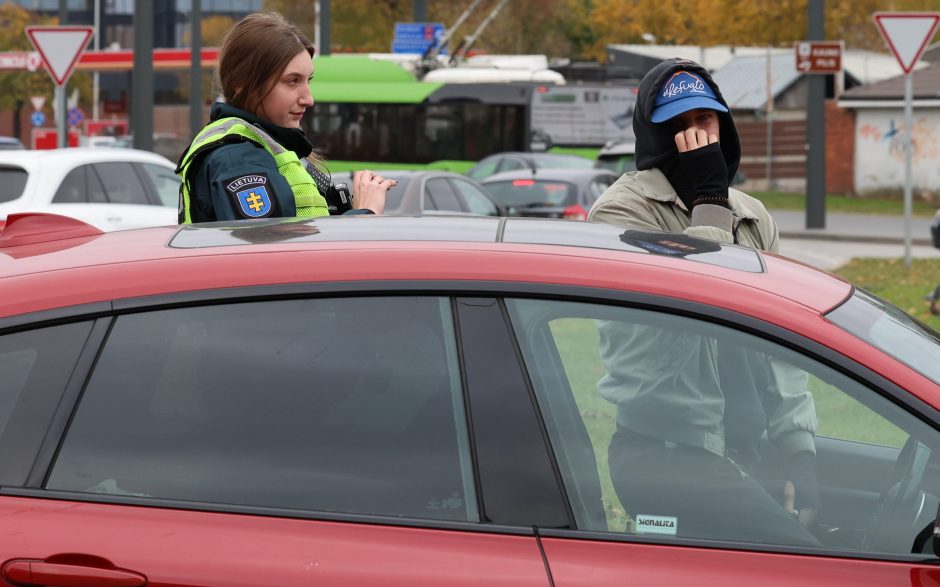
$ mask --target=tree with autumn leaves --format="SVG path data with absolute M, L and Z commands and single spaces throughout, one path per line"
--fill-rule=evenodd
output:
M 512 0 L 479 38 L 474 48 L 479 51 L 514 54 L 532 53 L 577 59 L 604 59 L 607 44 L 645 43 L 652 38 L 659 44 L 762 46 L 790 46 L 795 41 L 806 39 L 807 29 L 807 0 Z M 412 0 L 333 0 L 332 52 L 387 52 L 391 46 L 394 22 L 412 21 Z M 826 34 L 827 39 L 844 40 L 847 48 L 887 51 L 870 16 L 877 11 L 940 11 L 940 0 L 825 0 Z M 265 0 L 262 4 L 265 10 L 277 10 L 299 25 L 313 39 L 315 23 L 312 0 Z M 428 21 L 452 24 L 473 0 L 427 0 Z M 455 35 L 455 43 L 473 31 L 499 0 L 484 1 Z

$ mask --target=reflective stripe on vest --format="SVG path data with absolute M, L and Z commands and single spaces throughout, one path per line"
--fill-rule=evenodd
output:
M 289 182 L 294 198 L 297 218 L 308 218 L 325 216 L 329 214 L 326 202 L 317 189 L 315 182 L 294 152 L 286 149 L 261 129 L 238 117 L 228 117 L 210 123 L 198 133 L 178 167 L 177 172 L 183 180 L 181 190 L 184 215 L 183 223 L 191 223 L 189 184 L 188 178 L 190 165 L 199 153 L 218 147 L 230 136 L 241 136 L 261 146 L 274 158 L 278 171 Z

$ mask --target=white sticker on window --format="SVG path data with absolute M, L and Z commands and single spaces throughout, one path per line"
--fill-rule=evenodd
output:
M 639 534 L 654 534 L 675 536 L 677 533 L 677 527 L 678 523 L 676 517 L 646 515 L 636 515 L 636 532 Z

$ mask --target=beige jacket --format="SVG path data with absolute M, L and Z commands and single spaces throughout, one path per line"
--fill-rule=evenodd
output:
M 603 322 L 599 324 L 601 358 L 607 372 L 598 382 L 598 392 L 606 399 L 618 405 L 617 425 L 648 436 L 703 448 L 719 455 L 727 455 L 725 392 L 734 382 L 721 382 L 718 373 L 718 342 L 714 338 L 673 328 L 665 317 L 662 325 Z M 775 222 L 760 201 L 738 190 L 729 189 L 730 209 L 713 205 L 698 205 L 691 215 L 663 173 L 657 169 L 626 173 L 601 195 L 590 211 L 589 220 L 635 229 L 661 230 L 776 252 L 779 246 L 779 233 Z M 766 421 L 749 424 L 766 427 L 770 439 L 787 456 L 805 451 L 815 453 L 813 437 L 817 426 L 814 400 L 807 388 L 807 373 L 778 359 L 764 356 L 770 367 L 770 381 L 761 389 L 751 389 L 764 405 Z M 759 360 L 739 352 L 737 356 L 741 362 L 731 371 L 750 372 L 749 361 Z
M 658 168 L 625 174 L 601 195 L 591 209 L 588 220 L 637 229 L 658 230 L 682 233 L 723 243 L 734 243 L 776 253 L 779 247 L 779 233 L 775 222 L 760 201 L 734 188 L 729 189 L 730 212 L 723 207 L 711 205 L 699 205 L 691 215 L 664 174 Z

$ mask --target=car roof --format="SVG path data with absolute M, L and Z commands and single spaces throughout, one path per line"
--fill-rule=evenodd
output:
M 615 178 L 620 176 L 603 168 L 566 168 L 562 169 L 550 168 L 539 168 L 534 171 L 530 169 L 507 171 L 491 175 L 481 180 L 482 185 L 500 181 L 508 181 L 520 179 L 531 179 L 574 182 L 586 181 L 599 176 L 609 176 Z
M 0 317 L 71 306 L 129 300 L 147 296 L 240 287 L 313 282 L 412 281 L 558 284 L 647 293 L 693 299 L 747 313 L 785 303 L 819 314 L 836 306 L 851 294 L 851 284 L 822 271 L 751 249 L 665 233 L 642 233 L 604 224 L 532 218 L 338 216 L 305 221 L 282 219 L 226 222 L 152 228 L 104 233 L 79 221 L 48 214 L 12 214 L 7 228 L 0 234 L 0 294 L 6 302 L 0 309 Z M 674 255 L 689 248 L 703 247 L 702 252 L 684 259 Z
M 171 161 L 163 156 L 149 151 L 125 148 L 95 147 L 71 147 L 59 149 L 45 149 L 5 150 L 0 153 L 0 164 L 8 165 L 12 164 L 27 167 L 54 165 L 67 161 L 71 164 L 80 164 L 97 162 L 120 161 L 136 161 L 176 167 Z

